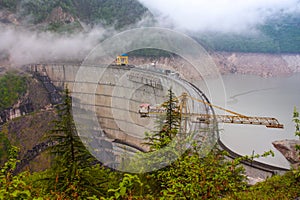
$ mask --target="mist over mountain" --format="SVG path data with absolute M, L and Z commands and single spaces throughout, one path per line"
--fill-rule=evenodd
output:
M 281 14 L 286 15 L 288 14 L 299 13 L 300 9 L 299 1 L 295 0 L 287 0 L 283 1 L 279 0 L 254 0 L 244 1 L 222 0 L 215 0 L 211 1 L 201 0 L 166 0 L 162 1 L 158 0 L 138 0 L 152 11 L 157 16 L 162 16 L 165 18 L 169 18 L 173 23 L 176 28 L 192 31 L 206 32 L 235 33 L 248 33 L 255 30 L 258 25 L 263 25 L 269 19 Z
M 16 66 L 32 63 L 75 61 L 79 62 L 83 60 L 88 53 L 92 49 L 100 42 L 106 38 L 126 29 L 139 26 L 147 21 L 149 13 L 137 0 L 92 0 L 88 1 L 78 0 L 44 0 L 40 1 L 34 0 L 0 0 L 0 63 L 9 63 Z
M 178 30 L 187 32 L 195 38 L 208 49 L 219 51 L 253 52 L 276 53 L 296 53 L 300 52 L 300 2 L 297 0 L 288 0 L 284 1 L 278 0 L 267 0 L 263 1 L 257 0 L 244 1 L 222 0 L 207 1 L 203 0 L 166 0 L 162 1 L 158 0 L 138 0 L 144 5 L 149 8 L 151 12 L 155 15 L 162 26 L 168 26 Z
M 83 59 L 92 48 L 102 40 L 121 31 L 143 26 L 159 26 L 181 31 L 191 36 L 207 49 L 213 51 L 237 52 L 274 53 L 300 53 L 300 9 L 299 2 L 295 0 L 280 1 L 276 0 L 261 1 L 255 0 L 244 2 L 235 2 L 228 0 L 218 0 L 209 2 L 201 0 L 188 0 L 184 1 L 180 0 L 169 1 L 147 0 L 92 0 L 88 1 L 80 0 L 0 0 L 0 60 L 7 60 L 18 65 L 34 62 L 45 62 L 49 60 L 59 61 L 64 60 Z
M 278 16 L 270 17 L 265 23 L 256 26 L 255 32 L 231 33 L 209 32 L 193 32 L 194 37 L 201 43 L 209 49 L 212 49 L 217 51 L 240 52 L 248 52 L 271 53 L 300 53 L 300 37 L 299 39 L 300 31 L 299 23 L 300 19 L 300 14 L 292 14 L 290 15 L 283 15 L 279 18 Z

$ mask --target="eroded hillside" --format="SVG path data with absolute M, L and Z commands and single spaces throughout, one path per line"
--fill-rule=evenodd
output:
M 247 74 L 256 75 L 264 77 L 288 76 L 294 73 L 300 72 L 300 54 L 271 54 L 255 53 L 223 52 L 215 52 L 210 54 L 210 55 L 218 68 L 221 74 Z M 135 65 L 141 65 L 147 63 L 154 63 L 167 66 L 177 66 L 186 67 L 186 63 L 181 58 L 175 57 L 133 57 L 135 58 L 130 58 L 130 62 Z M 184 72 L 183 76 L 192 76 L 192 72 Z M 184 69 L 180 69 L 180 71 L 184 71 Z

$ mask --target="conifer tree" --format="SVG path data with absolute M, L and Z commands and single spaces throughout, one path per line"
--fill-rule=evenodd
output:
M 178 103 L 178 99 L 173 92 L 171 88 L 170 90 L 169 88 L 167 96 L 168 100 L 163 103 L 161 107 L 166 111 L 166 113 L 161 119 L 160 117 L 158 122 L 159 126 L 159 130 L 155 132 L 153 133 L 155 134 L 147 134 L 146 132 L 146 138 L 145 136 L 146 141 L 150 141 L 146 143 L 151 146 L 151 150 L 157 150 L 162 148 L 168 145 L 172 140 L 178 134 L 180 126 L 180 113 Z
M 50 152 L 54 157 L 54 164 L 51 171 L 52 184 L 50 180 L 50 190 L 65 193 L 65 195 L 72 199 L 72 198 L 76 199 L 80 195 L 93 193 L 94 194 L 100 195 L 101 185 L 105 181 L 105 177 L 99 177 L 97 173 L 106 173 L 104 169 L 99 166 L 92 166 L 92 163 L 96 163 L 94 158 L 85 147 L 77 133 L 74 121 L 72 115 L 72 103 L 68 88 L 65 91 L 65 96 L 62 104 L 58 106 L 58 120 L 53 121 L 55 125 L 50 133 L 49 138 L 55 145 L 51 147 Z M 100 170 L 97 171 L 96 167 Z
M 151 181 L 157 184 L 151 188 L 154 196 L 158 198 L 167 199 L 215 199 L 222 196 L 245 187 L 244 176 L 240 173 L 243 172 L 243 168 L 239 167 L 239 163 L 231 162 L 225 160 L 225 155 L 221 151 L 214 149 L 205 157 L 202 158 L 198 153 L 197 146 L 189 148 L 176 160 L 165 167 L 150 173 L 148 183 Z M 161 106 L 166 109 L 166 113 L 159 130 L 152 135 L 146 135 L 146 138 L 149 142 L 152 151 L 156 151 L 165 147 L 179 134 L 181 121 L 180 108 L 178 101 L 171 89 L 168 92 L 168 100 Z M 167 158 L 174 158 L 172 155 L 173 151 L 166 150 L 162 155 L 158 158 L 156 157 L 149 161 L 150 165 L 154 162 L 168 162 Z

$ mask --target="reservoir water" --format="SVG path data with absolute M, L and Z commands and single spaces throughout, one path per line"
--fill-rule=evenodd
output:
M 220 137 L 224 144 L 236 152 L 243 155 L 251 155 L 253 152 L 261 154 L 266 151 L 273 150 L 276 157 L 261 158 L 257 160 L 270 164 L 283 167 L 290 168 L 289 162 L 282 156 L 282 154 L 273 147 L 272 142 L 274 141 L 286 139 L 296 139 L 294 133 L 296 129 L 292 120 L 293 112 L 295 106 L 300 110 L 300 75 L 299 73 L 289 77 L 279 77 L 265 78 L 257 76 L 247 75 L 226 75 L 222 76 L 225 91 L 220 88 L 220 96 L 210 100 L 217 105 L 223 98 L 226 108 L 248 116 L 274 117 L 278 119 L 280 123 L 284 124 L 284 129 L 271 129 L 264 126 L 250 125 L 224 124 L 220 124 Z M 214 85 L 214 80 L 210 80 L 213 82 L 207 81 L 208 85 Z

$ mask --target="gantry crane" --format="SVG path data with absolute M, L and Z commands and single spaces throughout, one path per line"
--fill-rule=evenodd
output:
M 211 123 L 214 121 L 221 123 L 241 124 L 260 125 L 264 125 L 268 128 L 284 128 L 283 124 L 280 124 L 276 118 L 266 117 L 246 116 L 230 110 L 212 104 L 196 98 L 190 96 L 185 92 L 177 99 L 180 99 L 179 104 L 179 109 L 182 119 L 185 119 L 185 123 L 187 122 L 187 118 L 193 119 L 192 122 L 201 123 Z M 213 107 L 231 114 L 232 115 L 219 115 L 195 113 L 190 113 L 188 109 L 187 102 L 188 104 L 188 99 Z M 161 106 L 151 106 L 149 103 L 140 105 L 139 113 L 141 117 L 145 117 L 156 116 L 161 115 L 167 111 Z
M 117 56 L 116 61 L 115 60 L 116 65 L 120 66 L 124 65 L 128 65 L 129 61 L 128 63 L 128 55 L 127 54 L 124 54 Z

